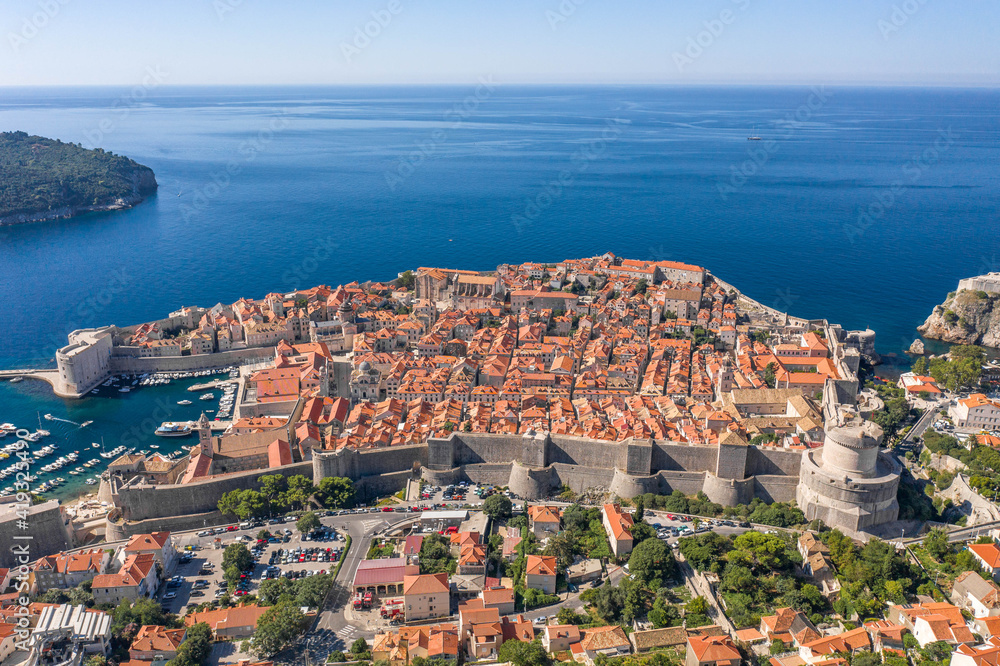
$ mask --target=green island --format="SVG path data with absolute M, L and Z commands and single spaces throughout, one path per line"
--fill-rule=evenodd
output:
M 87 212 L 122 209 L 135 205 L 157 190 L 157 183 L 152 170 L 128 158 L 99 149 L 88 150 L 77 144 L 31 135 L 21 131 L 0 133 L 0 225 L 24 223 L 70 217 Z

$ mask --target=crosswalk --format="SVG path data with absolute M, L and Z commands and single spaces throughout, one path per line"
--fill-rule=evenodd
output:
M 366 520 L 362 522 L 362 527 L 365 533 L 369 532 L 375 527 L 382 524 L 384 521 L 381 519 L 375 519 L 371 520 Z
M 336 631 L 336 634 L 342 638 L 347 639 L 354 635 L 357 630 L 352 626 L 348 625 Z

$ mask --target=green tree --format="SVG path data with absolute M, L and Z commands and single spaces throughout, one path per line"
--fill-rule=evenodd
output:
M 875 653 L 865 651 L 867 652 L 862 652 L 852 657 L 851 662 L 851 666 L 882 666 L 882 660 L 881 656 Z
M 287 578 L 280 577 L 262 581 L 259 588 L 258 595 L 261 605 L 266 606 L 272 606 L 278 604 L 281 600 L 293 601 L 297 581 L 293 581 Z M 315 577 L 305 579 L 301 579 L 303 582 Z
M 774 388 L 776 384 L 776 365 L 772 362 L 767 364 L 765 368 L 763 380 L 769 388 Z
M 331 575 L 318 575 L 296 580 L 294 588 L 294 602 L 296 606 L 301 607 L 317 608 L 322 604 L 323 600 L 333 585 L 333 579 Z
M 279 501 L 280 496 L 287 490 L 287 480 L 285 476 L 281 474 L 272 474 L 259 477 L 260 485 L 260 492 L 262 496 L 269 505 Z
M 649 588 L 653 590 L 659 589 L 666 581 L 672 579 L 676 572 L 676 562 L 669 546 L 662 540 L 653 538 L 644 540 L 635 546 L 629 557 L 629 569 L 632 576 Z
M 947 533 L 942 529 L 938 528 L 932 528 L 923 541 L 923 545 L 926 551 L 936 560 L 942 560 L 944 556 L 951 552 L 951 547 L 949 542 Z
M 283 495 L 282 498 L 285 504 L 290 507 L 305 508 L 316 493 L 317 489 L 309 478 L 303 475 L 295 475 L 288 478 L 288 488 Z
M 310 511 L 304 514 L 297 520 L 296 525 L 297 530 L 301 533 L 304 534 L 311 532 L 321 526 L 321 522 L 314 512 Z
M 734 550 L 729 554 L 729 561 L 744 563 L 752 567 L 757 567 L 765 569 L 782 569 L 787 565 L 786 544 L 780 537 L 774 534 L 767 534 L 755 531 L 748 531 L 736 537 L 733 541 Z
M 409 291 L 414 289 L 415 285 L 415 276 L 411 270 L 406 270 L 398 277 L 396 282 L 398 286 Z
M 786 643 L 780 638 L 772 641 L 768 652 L 772 655 L 777 655 L 787 651 Z
M 636 523 L 642 522 L 645 514 L 645 504 L 642 496 L 638 496 L 635 501 L 635 512 L 633 518 Z
M 590 620 L 589 616 L 585 615 L 579 614 L 569 607 L 564 606 L 557 612 L 557 622 L 560 624 L 569 624 L 578 625 L 588 623 Z
M 353 506 L 356 493 L 353 483 L 349 478 L 341 477 L 324 477 L 320 482 L 317 493 L 317 497 L 324 506 L 329 509 L 341 509 Z
M 243 572 L 235 566 L 232 565 L 224 568 L 223 573 L 223 579 L 227 584 L 230 591 L 234 590 L 241 579 Z
M 454 573 L 456 566 L 455 558 L 450 553 L 450 540 L 432 532 L 424 537 L 418 559 L 421 574 L 429 574 L 445 572 Z
M 557 557 L 558 566 L 563 569 L 572 565 L 579 551 L 578 546 L 578 540 L 568 533 L 564 532 L 549 537 L 545 548 L 543 552 L 544 555 Z
M 701 615 L 707 615 L 709 607 L 707 600 L 702 596 L 694 596 L 685 606 L 685 611 L 690 614 Z
M 511 663 L 515 666 L 550 666 L 551 662 L 550 657 L 541 644 L 539 640 L 524 642 L 516 640 L 511 640 L 503 643 L 498 653 L 498 661 Z
M 245 490 L 235 490 L 224 493 L 220 499 L 217 506 L 222 513 L 232 515 L 241 520 L 245 520 L 251 517 L 260 516 L 266 514 L 266 504 L 262 495 L 255 490 L 247 489 Z
M 299 608 L 293 604 L 287 603 L 280 603 L 271 607 L 259 618 L 255 632 L 249 646 L 249 651 L 258 658 L 264 658 L 272 656 L 288 646 L 303 630 L 305 617 Z
M 201 622 L 188 628 L 185 639 L 178 648 L 176 657 L 168 662 L 168 666 L 202 666 L 210 655 L 212 648 L 212 633 L 208 624 Z
M 656 534 L 654 528 L 645 522 L 639 522 L 632 525 L 630 532 L 634 542 L 636 544 L 650 540 L 655 540 Z
M 513 507 L 511 500 L 503 494 L 496 494 L 487 498 L 483 505 L 483 511 L 495 521 L 510 519 Z
M 226 547 L 223 553 L 222 564 L 223 569 L 234 566 L 240 571 L 249 571 L 254 567 L 253 557 L 245 545 L 241 543 L 233 544 Z
M 350 652 L 355 655 L 359 655 L 368 651 L 369 647 L 366 640 L 363 638 L 357 638 L 353 643 L 350 649 Z

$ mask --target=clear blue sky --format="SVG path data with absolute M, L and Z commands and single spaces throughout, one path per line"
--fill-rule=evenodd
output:
M 0 5 L 0 85 L 131 85 L 140 81 L 147 66 L 159 68 L 168 84 L 466 83 L 484 75 L 501 83 L 809 83 L 1000 85 L 1000 1 L 988 0 L 281 0 L 5 0 Z M 368 26 L 378 36 L 355 44 L 355 30 L 372 21 L 372 11 L 392 16 L 385 27 Z M 699 36 L 703 47 L 689 47 Z

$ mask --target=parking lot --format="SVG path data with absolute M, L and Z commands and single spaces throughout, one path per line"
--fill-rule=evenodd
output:
M 737 519 L 722 519 L 698 518 L 699 523 L 696 529 L 693 524 L 694 520 L 691 516 L 674 514 L 669 512 L 647 510 L 643 520 L 655 529 L 659 538 L 670 543 L 671 547 L 676 547 L 678 539 L 710 531 L 729 536 L 739 534 L 752 528 L 750 523 Z
M 435 486 L 425 485 L 421 490 L 421 504 L 434 508 L 454 508 L 453 505 L 479 505 L 490 495 L 502 492 L 493 486 L 482 484 L 470 484 L 464 482 L 449 486 Z
M 258 524 L 246 529 L 233 529 L 209 530 L 181 537 L 178 542 L 181 557 L 171 577 L 160 588 L 156 596 L 167 611 L 183 615 L 187 608 L 222 597 L 228 589 L 223 579 L 222 560 L 225 547 L 233 543 L 243 543 L 254 554 L 255 564 L 253 570 L 247 573 L 236 592 L 236 596 L 256 593 L 264 576 L 272 577 L 301 578 L 320 573 L 328 573 L 334 569 L 346 542 L 342 533 L 331 525 L 333 517 L 322 519 L 326 532 L 318 538 L 298 534 L 293 523 Z M 258 543 L 257 534 L 261 529 L 266 529 L 274 535 L 269 541 Z

